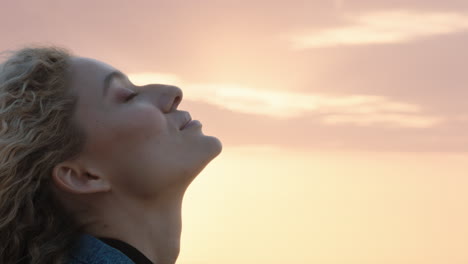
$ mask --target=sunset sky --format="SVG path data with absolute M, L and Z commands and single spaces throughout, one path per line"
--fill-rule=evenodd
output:
M 468 88 L 468 0 L 330 0 L 170 1 L 86 0 L 76 1 L 42 0 L 34 1 L 2 1 L 0 12 L 0 51 L 19 48 L 28 44 L 52 44 L 67 47 L 77 55 L 99 59 L 123 71 L 135 84 L 160 83 L 177 85 L 184 91 L 184 98 L 179 107 L 203 123 L 202 133 L 218 137 L 223 144 L 223 151 L 193 182 L 184 198 L 183 225 L 180 264 L 288 263 L 367 264 L 457 264 L 468 263 Z

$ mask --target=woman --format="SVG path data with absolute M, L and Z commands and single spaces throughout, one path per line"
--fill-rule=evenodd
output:
M 181 206 L 185 190 L 207 164 L 221 152 L 222 144 L 217 138 L 203 135 L 200 122 L 191 121 L 190 113 L 176 109 L 183 97 L 181 89 L 172 85 L 154 84 L 138 86 L 131 83 L 125 74 L 105 63 L 94 59 L 75 56 L 65 49 L 57 47 L 27 47 L 12 53 L 0 67 L 0 245 L 0 263 L 81 263 L 155 263 L 160 264 L 175 263 L 179 253 L 181 229 Z

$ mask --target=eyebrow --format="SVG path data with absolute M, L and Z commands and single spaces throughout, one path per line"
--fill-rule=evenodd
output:
M 125 78 L 125 76 L 122 72 L 117 70 L 118 71 L 113 71 L 107 75 L 104 79 L 103 93 L 103 97 L 105 97 L 109 88 L 112 78 L 116 77 L 121 78 Z

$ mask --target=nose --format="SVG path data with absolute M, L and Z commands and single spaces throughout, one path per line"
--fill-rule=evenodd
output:
M 181 89 L 179 87 L 171 85 L 157 85 L 160 86 L 161 94 L 159 101 L 159 106 L 161 110 L 165 113 L 168 113 L 175 110 L 177 108 L 181 101 L 183 97 L 183 93 Z

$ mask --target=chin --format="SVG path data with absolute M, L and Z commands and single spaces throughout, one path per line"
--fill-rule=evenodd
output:
M 193 173 L 194 173 L 193 177 L 197 176 L 209 163 L 221 153 L 222 149 L 222 144 L 220 140 L 218 138 L 210 136 L 206 136 L 202 145 L 199 153 L 197 154 L 198 156 L 194 161 L 195 168 L 193 168 Z
M 212 153 L 212 158 L 210 159 L 213 159 L 221 153 L 223 148 L 222 143 L 217 137 L 211 136 L 207 136 L 207 140 L 209 141 L 209 146 L 207 150 L 211 155 Z

